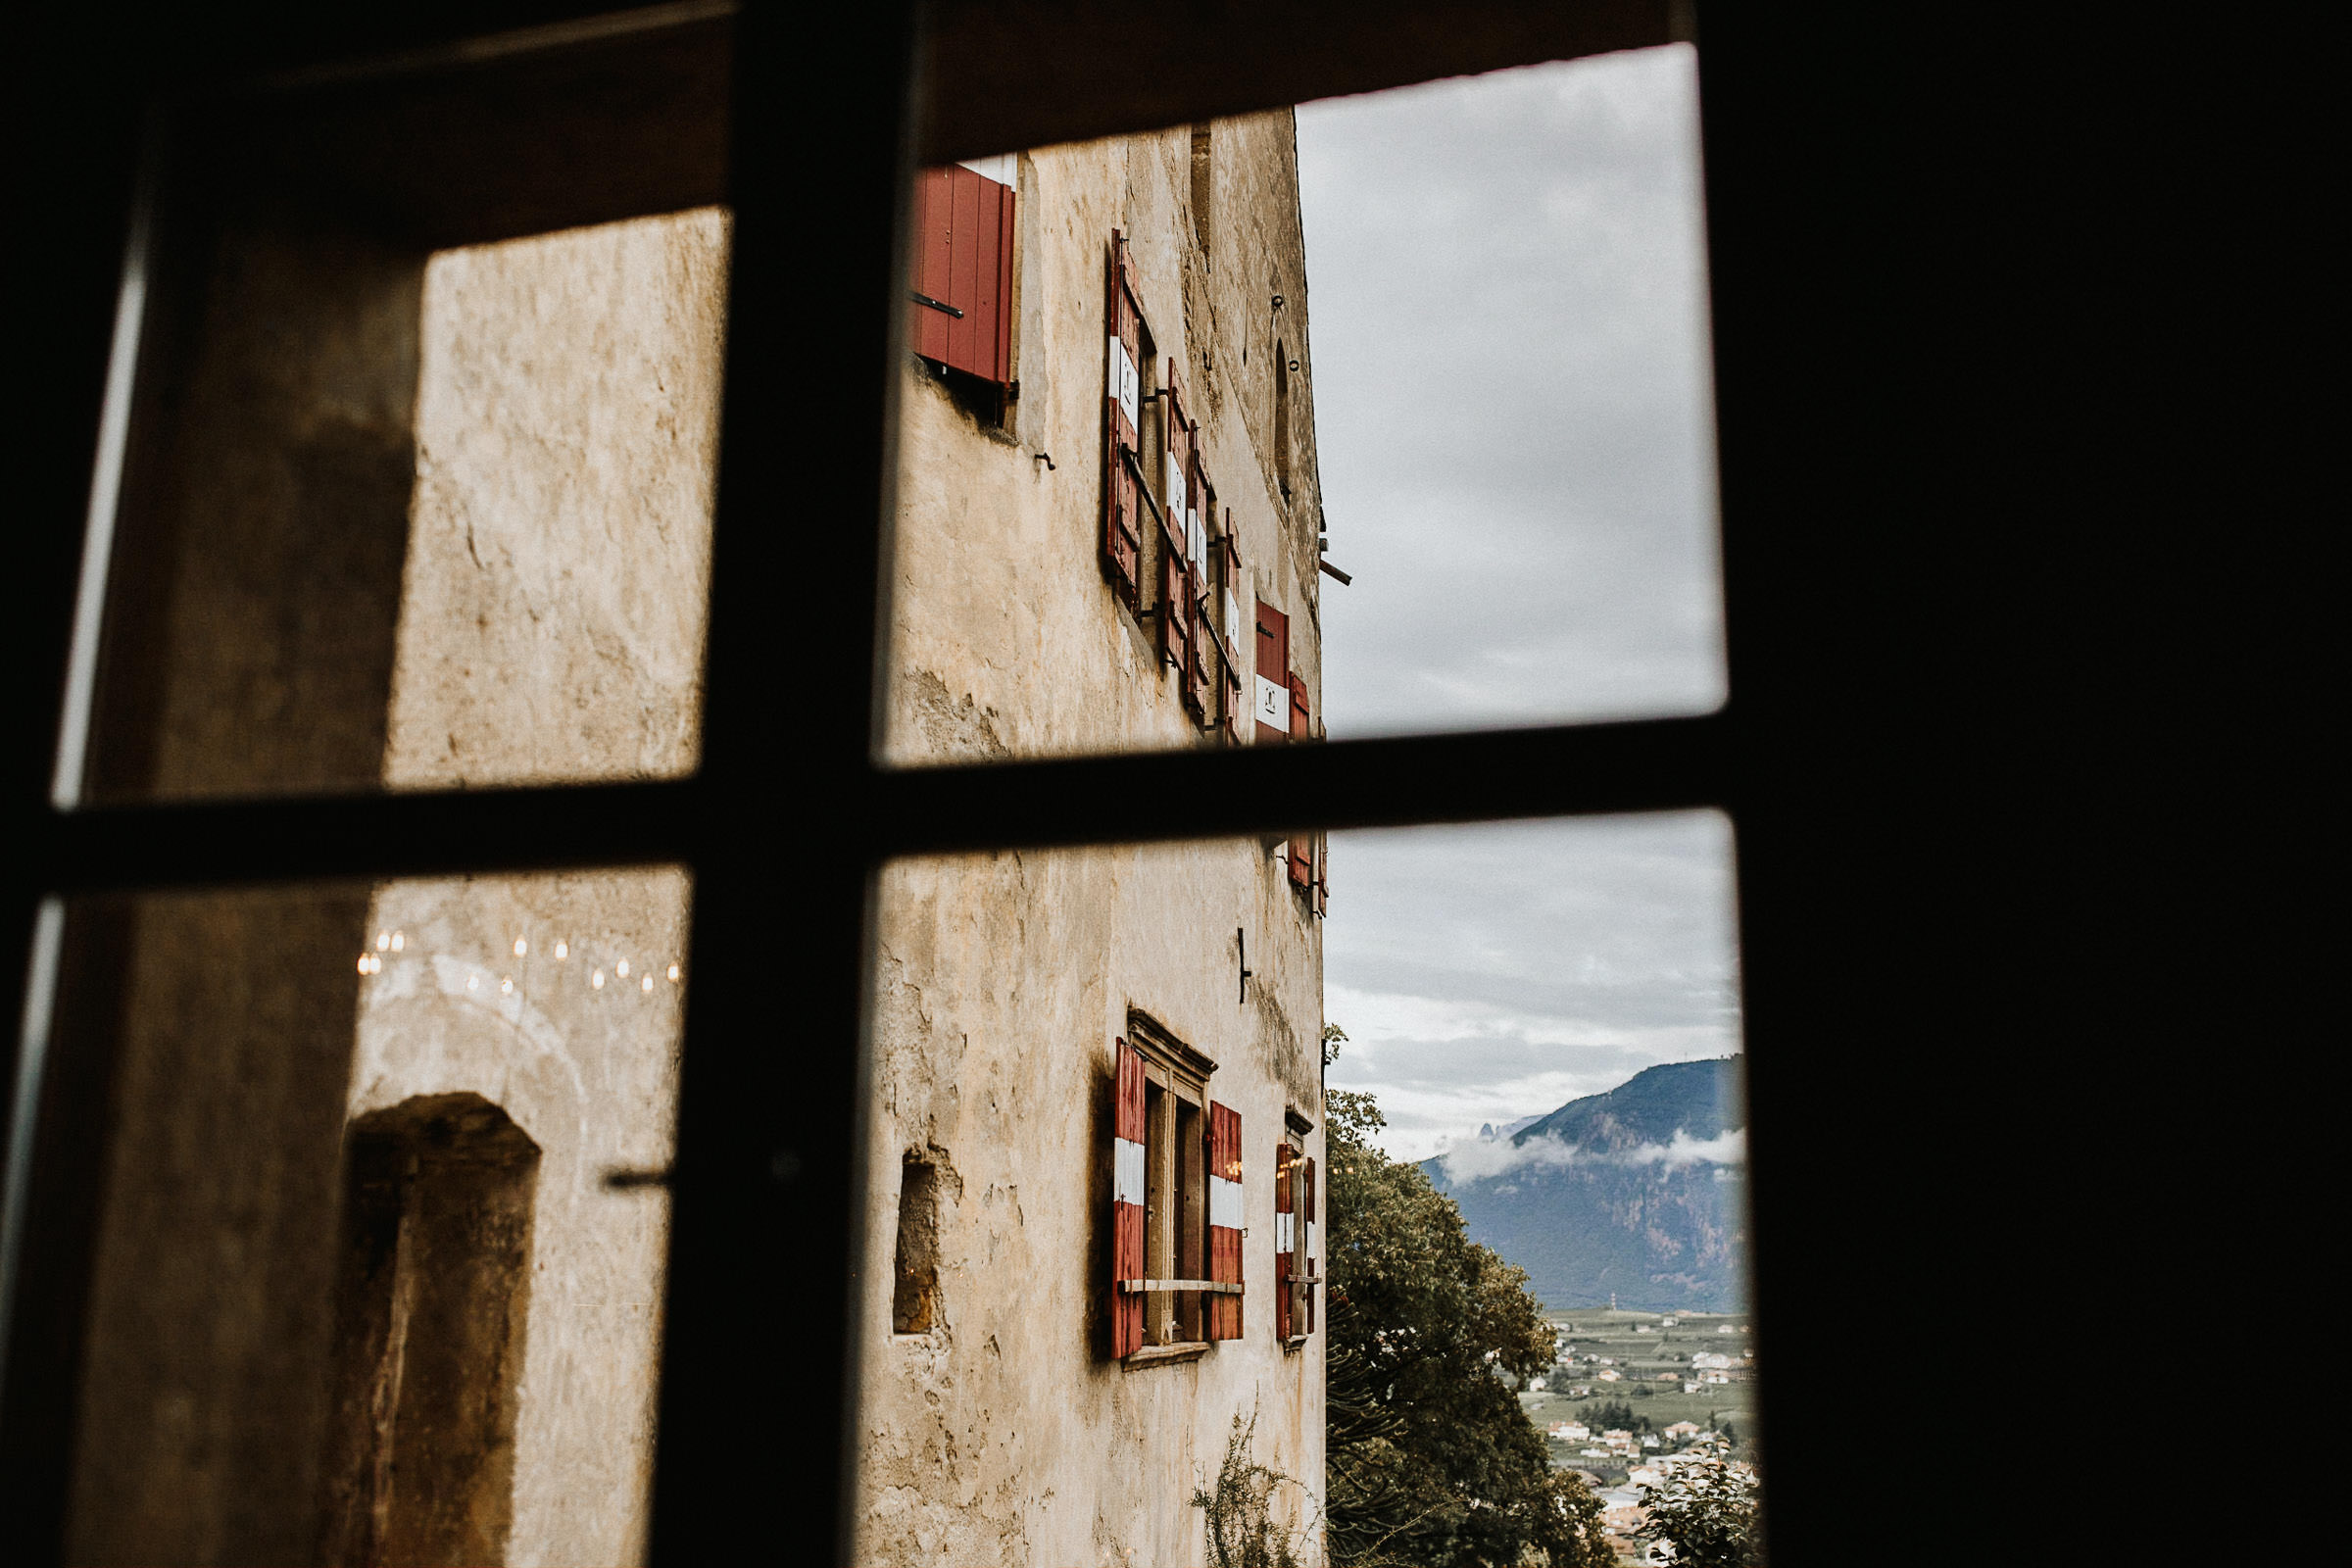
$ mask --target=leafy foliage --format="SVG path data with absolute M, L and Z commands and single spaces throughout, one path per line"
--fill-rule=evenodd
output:
M 1327 1097 L 1330 1228 L 1326 1412 L 1327 1544 L 1338 1564 L 1453 1568 L 1537 1562 L 1555 1568 L 1604 1568 L 1615 1561 L 1601 1530 L 1601 1503 L 1579 1476 L 1551 1468 L 1545 1443 L 1515 1397 L 1517 1387 L 1550 1367 L 1556 1340 L 1520 1271 L 1466 1237 L 1458 1209 L 1416 1165 L 1391 1161 L 1367 1141 L 1386 1122 L 1369 1095 L 1336 1092 Z
M 1648 1518 L 1637 1533 L 1640 1539 L 1665 1544 L 1668 1560 L 1685 1568 L 1755 1568 L 1764 1562 L 1757 1477 L 1750 1468 L 1718 1458 L 1683 1463 L 1663 1482 L 1644 1489 L 1642 1499 Z
M 1253 1410 L 1246 1423 L 1237 1412 L 1226 1450 L 1213 1490 L 1197 1490 L 1191 1503 L 1203 1510 L 1208 1561 L 1215 1568 L 1296 1568 L 1293 1531 L 1276 1519 L 1272 1503 L 1278 1487 L 1297 1484 L 1296 1480 L 1255 1461 L 1251 1453 L 1257 1413 Z

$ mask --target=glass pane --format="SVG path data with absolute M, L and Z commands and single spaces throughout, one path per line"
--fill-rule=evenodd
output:
M 676 776 L 696 768 L 729 231 L 723 200 L 725 29 L 671 22 L 495 51 L 461 72 L 415 66 L 181 106 L 155 138 L 156 191 L 140 212 L 122 314 L 102 459 L 55 793 L 60 803 Z
M 897 762 L 1245 744 L 1268 740 L 1708 711 L 1723 699 L 1694 55 L 1679 45 L 1505 73 L 1107 140 L 1040 148 L 922 172 L 913 193 L 884 759 Z
M 1715 814 L 1681 815 L 923 858 L 892 863 L 879 881 L 868 1114 L 859 1442 L 854 1561 L 1090 1560 L 1108 1543 L 1140 1562 L 1216 1561 L 1239 1533 L 1315 1560 L 1359 1560 L 1382 1539 L 1393 1561 L 1639 1558 L 1642 1525 L 1698 1478 L 1752 1494 L 1757 1443 L 1748 1304 L 1740 1019 L 1728 821 Z M 1498 1456 L 1473 1480 L 1447 1470 L 1447 1444 Z
M 689 889 L 681 870 L 660 869 L 146 897 L 70 906 L 54 987 L 27 1213 L 88 1212 L 93 1250 L 80 1262 L 34 1247 L 24 1261 L 33 1304 L 61 1298 L 40 1286 L 84 1279 L 66 1551 L 80 1561 L 639 1561 L 646 1531 Z

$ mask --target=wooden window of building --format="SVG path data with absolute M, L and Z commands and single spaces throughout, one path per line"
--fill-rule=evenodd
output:
M 524 1347 L 539 1148 L 501 1108 L 474 1094 L 422 1096 L 354 1121 L 347 1141 L 344 1230 L 335 1314 L 334 1392 L 322 1487 L 320 1558 L 334 1564 L 502 1562 L 511 1515 L 517 1391 Z
M 1111 1305 L 1111 1352 L 1130 1362 L 1196 1356 L 1211 1342 L 1240 1336 L 1242 1286 L 1239 1219 L 1239 1113 L 1208 1099 L 1205 1086 L 1216 1064 L 1141 1013 L 1131 1013 L 1128 1037 L 1115 1042 Z
M 1113 230 L 1108 256 L 1102 554 L 1105 573 L 1129 608 L 1140 609 L 1145 490 L 1141 442 L 1144 366 L 1150 361 L 1148 335 L 1124 234 Z
M 1016 195 L 1011 187 L 960 164 L 921 171 L 914 180 L 908 336 L 913 351 L 947 370 L 967 374 L 1001 389 L 1012 382 L 1011 343 Z
M 1321 1281 L 1317 1258 L 1316 1215 L 1317 1192 L 1315 1160 L 1303 1152 L 1305 1139 L 1312 1131 L 1312 1122 L 1294 1108 L 1286 1111 L 1284 1134 L 1277 1144 L 1274 1186 L 1275 1207 L 1275 1332 L 1278 1340 L 1293 1347 L 1314 1332 L 1316 1320 L 1315 1292 Z
M 1259 742 L 1280 742 L 1290 734 L 1289 625 L 1287 614 L 1259 599 L 1255 609 L 1254 738 Z

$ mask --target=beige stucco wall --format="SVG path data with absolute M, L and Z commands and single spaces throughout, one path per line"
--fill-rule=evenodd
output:
M 414 492 L 383 777 L 395 789 L 690 772 L 697 753 L 724 308 L 727 218 L 706 210 L 435 254 L 424 270 Z M 352 1117 L 420 1096 L 470 1090 L 499 1104 L 540 1147 L 527 1334 L 519 1387 L 510 1564 L 625 1563 L 643 1556 L 668 1200 L 659 1187 L 611 1188 L 608 1173 L 665 1169 L 672 1149 L 688 881 L 676 870 L 396 883 L 376 890 L 368 918 L 385 967 L 363 984 L 348 1105 Z
M 1293 120 L 1287 112 L 1215 122 L 1213 236 L 1205 255 L 1193 237 L 1189 129 L 1039 151 L 1020 158 L 1016 367 L 1021 392 L 1002 431 L 985 429 L 913 363 L 907 368 L 900 440 L 888 701 L 881 749 L 890 760 L 1162 749 L 1202 744 L 1172 678 L 1159 678 L 1150 630 L 1119 606 L 1096 566 L 1100 524 L 1106 246 L 1113 227 L 1128 234 L 1143 306 L 1161 361 L 1174 360 L 1188 414 L 1200 422 L 1205 466 L 1238 527 L 1244 553 L 1243 636 L 1250 639 L 1250 592 L 1292 617 L 1292 662 L 1307 685 L 1320 728 L 1318 490 Z M 1302 368 L 1292 379 L 1293 499 L 1286 507 L 1274 484 L 1272 354 L 1278 336 Z
M 158 350 L 158 384 L 177 379 L 184 416 L 141 447 L 129 523 L 173 539 L 153 609 L 161 640 L 113 652 L 125 699 L 101 730 L 96 794 L 223 794 L 678 774 L 696 760 L 727 240 L 724 215 L 703 211 L 423 257 L 383 253 L 348 240 L 228 226 L 215 243 L 198 328 Z M 115 1058 L 74 1464 L 68 1554 L 74 1561 L 308 1561 L 317 1553 L 333 1339 L 341 1146 L 348 1118 L 417 1096 L 471 1090 L 500 1104 L 540 1148 L 507 1562 L 617 1564 L 642 1557 L 667 1203 L 659 1187 L 608 1188 L 608 1171 L 660 1171 L 670 1159 L 688 884 L 678 871 L 654 871 L 169 896 L 75 908 L 67 968 L 68 1033 L 107 1033 Z
M 1265 844 L 1251 841 L 982 856 L 895 864 L 881 878 L 869 1143 L 867 1334 L 856 1560 L 866 1563 L 1176 1564 L 1202 1560 L 1202 1518 L 1189 1498 L 1214 1477 L 1234 1415 L 1256 1415 L 1255 1458 L 1299 1481 L 1278 1502 L 1295 1528 L 1320 1516 L 1323 1338 L 1287 1350 L 1273 1335 L 1273 1151 L 1291 1106 L 1316 1123 L 1307 1152 L 1320 1156 L 1321 926 Z M 1099 568 L 1105 261 L 1112 228 L 1128 233 L 1156 353 L 1174 360 L 1222 507 L 1230 505 L 1245 546 L 1244 638 L 1251 591 L 1293 615 L 1293 664 L 1319 696 L 1314 465 L 1293 125 L 1288 113 L 1217 123 L 1212 134 L 1215 211 L 1205 253 L 1193 223 L 1190 130 L 1032 152 L 1019 160 L 1016 366 L 1022 391 L 1002 430 L 983 427 L 916 360 L 906 367 L 884 754 L 897 762 L 1208 745 L 1149 637 Z M 1189 1361 L 1126 1367 L 1106 1354 L 1112 1054 L 1133 1006 L 1216 1060 L 1208 1095 L 1241 1112 L 1245 1154 L 1245 1335 Z M 928 1334 L 892 1334 L 892 1269 L 903 1160 L 912 1153 L 941 1167 L 939 1316 Z M 1271 346 L 1278 329 L 1303 368 L 1294 379 L 1294 500 L 1286 507 L 1273 482 Z M 1236 931 L 1245 931 L 1253 977 L 1241 995 Z

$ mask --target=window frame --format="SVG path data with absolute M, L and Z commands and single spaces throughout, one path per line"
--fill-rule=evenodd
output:
M 1130 1007 L 1125 1039 L 1142 1060 L 1147 1098 L 1145 1157 L 1148 1194 L 1164 1196 L 1179 1210 L 1173 1226 L 1155 1216 L 1157 1202 L 1149 1195 L 1145 1204 L 1144 1248 L 1149 1278 L 1206 1279 L 1209 1264 L 1208 1132 L 1211 1101 L 1208 1087 L 1218 1064 L 1140 1009 Z M 1146 1292 L 1144 1347 L 1121 1359 L 1129 1367 L 1196 1358 L 1221 1343 L 1208 1338 L 1204 1291 Z M 1175 1336 L 1154 1338 L 1155 1329 L 1175 1328 Z M 1185 1127 L 1184 1105 L 1193 1110 L 1189 1131 Z M 1195 1268 L 1185 1268 L 1188 1254 Z
M 1872 450 L 1856 431 L 1899 417 L 1822 339 L 1886 358 L 1867 312 L 1806 312 L 1834 283 L 1788 207 L 1865 214 L 1879 172 L 1804 158 L 1807 83 L 1846 79 L 1818 24 L 1765 36 L 1726 16 L 1703 80 L 1731 704 L 1705 716 L 896 771 L 875 760 L 900 320 L 901 198 L 914 163 L 1129 131 L 1680 37 L 1687 12 L 1492 5 L 1490 26 L 1455 16 L 1442 34 L 1366 24 L 1329 48 L 1312 5 L 1192 24 L 1176 57 L 1159 52 L 1164 18 L 1038 16 L 1030 29 L 944 6 L 919 36 L 912 5 L 742 13 L 734 29 L 737 95 L 733 143 L 736 275 L 796 284 L 732 291 L 701 771 L 674 782 L 70 809 L 49 799 L 94 469 L 103 469 L 108 375 L 126 255 L 136 255 L 145 117 L 157 99 L 198 84 L 375 55 L 467 62 L 472 40 L 501 26 L 602 27 L 602 7 L 368 8 L 301 19 L 231 2 L 192 29 L 93 9 L 49 20 L 24 77 L 56 156 L 27 159 L 25 205 L 46 215 L 44 243 L 15 255 L 21 356 L 46 378 L 9 433 L 23 528 L 5 617 L 31 715 L 11 728 L 0 811 L 12 847 L 0 925 L 15 978 L 5 1342 L 0 1356 L 0 1486 L 24 1561 L 58 1558 L 72 1423 L 75 1259 L 90 1208 L 54 1179 L 90 1155 L 95 1134 L 43 1119 L 56 1086 L 89 1065 L 45 1059 L 63 900 L 123 890 L 675 863 L 694 871 L 695 984 L 688 999 L 651 1555 L 690 1560 L 715 1541 L 829 1539 L 842 1557 L 850 1442 L 838 1421 L 774 1422 L 775 1409 L 844 1410 L 862 1335 L 843 1292 L 808 1286 L 863 1267 L 856 1137 L 873 880 L 884 861 L 918 855 L 1690 808 L 1722 808 L 1738 823 L 1748 1037 L 1803 1046 L 1814 1065 L 1750 1073 L 1751 1113 L 1762 1126 L 1879 1047 L 1850 1028 L 1853 959 L 1820 938 L 1817 913 L 1880 884 L 1847 858 L 1920 832 L 1883 760 L 1825 782 L 1824 760 L 1850 756 L 1856 686 L 1916 715 L 1901 657 L 1825 682 L 1820 627 L 1848 625 L 1861 587 L 1902 580 L 1900 565 L 1825 547 L 1849 502 L 1815 500 L 1793 533 L 1788 498 L 1821 475 L 1821 430 L 1848 457 Z M 1822 1250 L 1772 1218 L 1837 1206 L 1844 1178 L 1783 1162 L 1756 1144 L 1760 1315 Z M 1776 1411 L 1775 1550 L 1851 1531 L 1825 1475 L 1808 1512 L 1804 1454 L 1830 1451 L 1845 1407 Z M 772 84 L 815 75 L 835 89 L 823 156 L 810 158 L 806 113 Z M 949 57 L 981 61 L 978 77 L 943 76 L 914 127 L 917 70 Z M 795 998 L 797 1051 L 742 1050 L 771 1027 L 777 995 Z M 778 780 L 828 813 L 820 835 L 779 821 Z M 1809 1343 L 1792 1315 L 1777 1330 L 1776 1366 L 1793 1377 Z M 778 886 L 809 916 L 793 944 L 773 940 Z M 828 244 L 806 243 L 808 213 L 828 214 Z M 1139 818 L 1127 805 L 1144 792 L 1176 805 Z M 775 692 L 795 694 L 789 736 L 775 721 Z M 806 675 L 870 653 L 841 680 Z M 791 1234 L 769 1256 L 740 1238 Z

